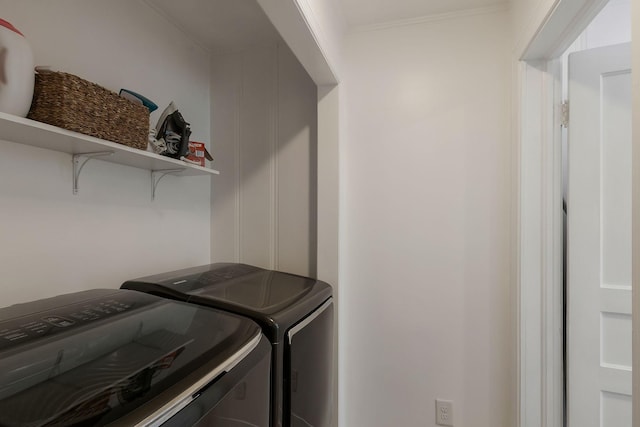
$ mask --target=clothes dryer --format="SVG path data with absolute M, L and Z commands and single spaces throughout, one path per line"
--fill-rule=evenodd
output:
M 122 287 L 199 305 L 221 309 L 251 318 L 259 324 L 272 345 L 272 366 L 271 425 L 275 427 L 287 426 L 330 427 L 332 415 L 333 302 L 331 285 L 312 278 L 264 269 L 244 264 L 228 263 L 217 263 L 145 277 L 125 282 Z

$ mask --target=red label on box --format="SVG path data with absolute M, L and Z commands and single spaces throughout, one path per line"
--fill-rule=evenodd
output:
M 204 167 L 205 165 L 205 143 L 200 142 L 189 141 L 189 153 L 186 157 L 187 159 L 200 165 Z

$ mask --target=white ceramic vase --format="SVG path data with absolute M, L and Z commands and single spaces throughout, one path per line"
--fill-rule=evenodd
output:
M 31 49 L 24 36 L 8 22 L 0 19 L 0 111 L 18 116 L 26 117 L 29 111 L 33 97 L 34 85 L 34 61 Z

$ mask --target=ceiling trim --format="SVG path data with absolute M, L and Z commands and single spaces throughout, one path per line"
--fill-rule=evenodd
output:
M 330 55 L 327 53 L 328 40 L 322 26 L 319 24 L 319 20 L 313 8 L 308 0 L 294 0 L 297 6 L 299 11 L 319 49 L 320 53 L 326 62 L 330 72 L 334 76 L 337 84 L 338 79 L 334 64 L 332 64 Z
M 319 43 L 318 36 L 310 26 L 310 22 L 304 14 L 297 1 L 267 0 L 257 0 L 259 4 L 294 54 L 317 85 L 334 85 L 338 83 L 337 77 L 327 59 Z
M 502 2 L 484 7 L 469 9 L 465 9 L 457 11 L 438 14 L 427 15 L 419 17 L 396 20 L 381 23 L 355 26 L 349 29 L 349 33 L 356 33 L 376 31 L 399 27 L 436 22 L 472 16 L 509 11 L 509 2 Z
M 516 45 L 520 50 L 515 53 L 519 59 L 531 61 L 541 59 L 546 60 L 560 57 L 589 25 L 598 14 L 607 4 L 609 0 L 582 0 L 569 2 L 563 1 L 556 1 L 548 10 L 550 11 L 532 36 L 527 46 Z

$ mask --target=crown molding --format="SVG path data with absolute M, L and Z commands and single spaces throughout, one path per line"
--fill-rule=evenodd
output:
M 411 18 L 389 21 L 380 23 L 355 26 L 350 29 L 348 33 L 359 33 L 383 30 L 400 27 L 423 24 L 443 21 L 473 16 L 480 15 L 504 12 L 509 10 L 509 2 L 501 2 L 484 7 L 469 9 L 465 9 L 457 11 L 438 14 L 425 15 L 420 17 Z

